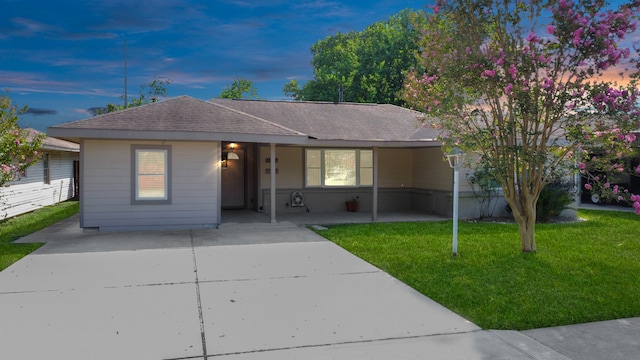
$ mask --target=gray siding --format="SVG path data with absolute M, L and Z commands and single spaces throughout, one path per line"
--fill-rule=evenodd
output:
M 82 146 L 83 155 L 82 172 L 82 221 L 81 226 L 87 228 L 98 228 L 102 231 L 195 228 L 217 227 L 218 223 L 219 207 L 219 197 L 217 188 L 220 174 L 220 144 L 216 142 L 181 142 L 85 140 Z M 131 144 L 140 145 L 170 145 L 172 161 L 171 204 L 133 205 L 131 199 Z
M 26 177 L 19 178 L 12 182 L 9 187 L 0 188 L 0 219 L 8 218 L 29 212 L 37 209 L 64 201 L 74 197 L 73 168 L 73 161 L 78 157 L 77 153 L 67 152 L 52 152 L 44 151 L 50 154 L 49 167 L 50 165 L 50 184 L 44 184 L 43 165 L 41 159 L 26 170 Z

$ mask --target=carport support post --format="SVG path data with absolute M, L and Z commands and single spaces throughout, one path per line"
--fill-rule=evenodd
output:
M 372 222 L 377 221 L 378 203 L 378 147 L 373 147 L 372 150 L 373 160 L 372 158 L 373 164 L 373 176 L 372 183 L 373 181 L 372 187 L 373 199 L 372 204 L 372 219 L 371 217 Z
M 271 219 L 271 223 L 277 223 L 276 216 L 276 160 L 275 162 L 276 156 L 276 148 L 275 143 L 271 143 L 270 146 L 270 205 Z

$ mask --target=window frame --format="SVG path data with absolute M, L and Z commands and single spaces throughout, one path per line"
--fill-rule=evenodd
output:
M 51 160 L 50 153 L 44 153 L 42 158 L 43 170 L 43 183 L 47 185 L 51 185 L 51 175 L 50 162 Z M 26 176 L 26 171 L 25 173 L 25 178 Z
M 363 168 L 361 165 L 361 151 L 367 151 L 371 153 L 371 162 L 372 166 L 363 167 L 371 170 L 373 178 L 373 153 L 372 149 L 366 148 L 317 148 L 305 148 L 304 155 L 304 164 L 303 168 L 304 174 L 304 184 L 305 188 L 341 189 L 348 188 L 371 188 L 374 183 L 362 185 L 361 180 L 362 180 L 361 171 Z M 356 177 L 355 185 L 326 185 L 326 174 L 325 151 L 354 151 L 356 164 L 355 167 L 355 179 Z M 318 169 L 320 173 L 320 185 L 309 185 L 308 169 L 310 169 L 308 165 L 308 151 L 320 151 L 320 167 L 313 167 L 313 169 Z
M 131 205 L 148 205 L 171 204 L 172 198 L 172 164 L 171 157 L 172 149 L 170 145 L 131 145 Z M 138 161 L 138 153 L 141 151 L 152 151 L 163 152 L 165 157 L 164 178 L 165 196 L 162 198 L 140 198 L 138 191 L 139 176 Z

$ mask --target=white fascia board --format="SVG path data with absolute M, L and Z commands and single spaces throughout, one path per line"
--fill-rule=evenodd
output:
M 439 147 L 443 144 L 437 140 L 407 141 L 397 141 L 357 140 L 326 140 L 310 139 L 307 144 L 307 146 L 322 147 L 367 147 L 394 148 L 414 148 L 435 147 Z
M 60 128 L 51 127 L 47 129 L 47 135 L 67 140 L 88 139 L 102 139 L 143 140 L 164 140 L 187 141 L 223 141 L 246 142 L 253 142 L 304 145 L 308 143 L 308 137 L 301 135 L 274 135 L 262 134 L 228 133 L 192 132 L 170 131 L 150 131 L 110 130 Z

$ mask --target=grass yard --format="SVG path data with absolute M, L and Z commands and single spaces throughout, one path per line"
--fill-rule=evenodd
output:
M 11 242 L 19 238 L 37 231 L 75 214 L 79 211 L 79 205 L 78 201 L 68 201 L 43 208 L 30 213 L 11 218 L 6 220 L 0 221 L 0 272 L 20 259 L 34 251 L 44 244 L 41 243 L 19 244 L 12 244 Z
M 485 329 L 507 329 L 520 330 L 640 316 L 640 216 L 630 213 L 585 210 L 578 213 L 584 222 L 557 224 L 541 224 L 536 227 L 537 254 L 521 254 L 516 224 L 508 224 L 460 222 L 458 256 L 454 258 L 451 254 L 452 222 L 372 224 L 334 226 L 318 233 L 385 271 L 422 293 Z

